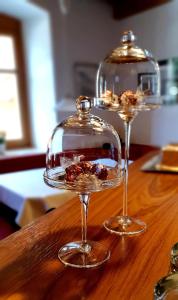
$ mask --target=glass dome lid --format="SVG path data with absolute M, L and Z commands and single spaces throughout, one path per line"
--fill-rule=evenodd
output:
M 150 52 L 142 49 L 135 45 L 136 38 L 132 31 L 125 31 L 121 39 L 121 46 L 115 49 L 101 62 L 97 73 L 96 86 L 96 92 L 95 105 L 101 108 L 116 111 L 126 107 L 137 110 L 151 109 L 156 108 L 161 104 L 160 91 L 160 73 L 158 64 Z
M 153 57 L 151 53 L 146 50 L 144 50 L 135 45 L 136 37 L 133 33 L 132 31 L 128 31 L 124 32 L 122 37 L 121 40 L 122 45 L 113 50 L 104 60 L 105 62 L 110 63 L 114 63 L 118 64 L 123 63 L 131 63 L 143 61 L 147 61 L 153 59 Z
M 51 186 L 58 188 L 72 190 L 79 192 L 88 192 L 99 191 L 116 185 L 120 183 L 122 175 L 121 160 L 121 148 L 119 136 L 113 127 L 98 117 L 95 116 L 90 113 L 93 103 L 91 98 L 80 96 L 76 102 L 77 112 L 75 115 L 71 116 L 55 127 L 48 145 L 46 160 L 46 171 L 44 177 L 46 183 Z

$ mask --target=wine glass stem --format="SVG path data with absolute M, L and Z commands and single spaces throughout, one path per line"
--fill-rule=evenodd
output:
M 131 125 L 131 121 L 124 121 L 125 137 L 125 153 L 124 170 L 124 185 L 123 202 L 123 216 L 127 216 L 128 214 L 128 171 L 129 153 L 130 143 Z
M 81 203 L 81 212 L 82 228 L 82 242 L 85 244 L 87 241 L 87 223 L 88 211 L 88 207 L 89 203 L 90 195 L 89 193 L 83 193 L 79 195 Z

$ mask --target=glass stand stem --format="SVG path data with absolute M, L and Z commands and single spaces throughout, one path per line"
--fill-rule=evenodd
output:
M 87 241 L 87 223 L 88 211 L 88 207 L 89 203 L 90 195 L 89 193 L 84 193 L 86 194 L 81 194 L 79 195 L 81 203 L 81 211 L 82 227 L 82 242 L 85 244 Z
M 128 172 L 129 156 L 130 140 L 131 128 L 131 124 L 134 118 L 133 117 L 131 118 L 127 118 L 127 120 L 124 120 L 125 138 L 125 147 L 124 174 L 123 195 L 123 210 L 122 215 L 112 217 L 104 222 L 104 226 L 109 232 L 117 234 L 121 236 L 132 236 L 137 235 L 145 231 L 146 229 L 146 224 L 138 219 L 129 216 L 128 213 Z
M 128 216 L 128 171 L 129 153 L 130 143 L 131 125 L 131 121 L 126 121 L 124 122 L 125 136 L 125 153 L 124 170 L 124 184 L 123 201 L 123 216 Z

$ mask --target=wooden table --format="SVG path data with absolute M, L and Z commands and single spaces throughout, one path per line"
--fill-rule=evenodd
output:
M 0 242 L 0 299 L 19 300 L 53 299 L 70 300 L 100 299 L 105 300 L 153 300 L 153 291 L 154 285 L 159 278 L 167 274 L 169 267 L 169 255 L 171 247 L 178 239 L 178 175 L 172 174 L 150 173 L 144 173 L 140 171 L 141 165 L 152 155 L 150 154 L 130 165 L 129 192 L 129 211 L 132 216 L 137 216 L 146 222 L 148 226 L 148 230 L 140 236 L 129 238 L 122 238 L 108 233 L 101 225 L 106 218 L 120 213 L 122 206 L 122 187 L 98 193 L 92 195 L 89 211 L 88 230 L 88 237 L 96 241 L 101 241 L 111 249 L 111 259 L 100 268 L 87 270 L 64 267 L 57 258 L 57 253 L 60 246 L 67 242 L 80 239 L 80 204 L 77 198 L 67 203 L 58 209 L 40 218 L 35 222 Z

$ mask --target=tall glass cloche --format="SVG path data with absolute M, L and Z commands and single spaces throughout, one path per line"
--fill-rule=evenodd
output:
M 136 37 L 131 30 L 123 33 L 120 46 L 112 51 L 100 64 L 97 75 L 96 86 L 96 105 L 101 108 L 116 111 L 123 111 L 123 119 L 134 116 L 139 110 L 146 110 L 155 108 L 161 104 L 160 91 L 160 77 L 158 64 L 149 51 L 139 48 L 136 44 Z
M 124 178 L 123 211 L 122 215 L 111 218 L 105 222 L 105 228 L 111 232 L 121 235 L 136 235 L 145 231 L 146 227 L 145 223 L 128 215 L 128 168 L 129 152 L 131 128 L 131 123 L 140 111 L 146 111 L 158 108 L 161 104 L 160 89 L 160 74 L 158 64 L 149 51 L 142 49 L 135 45 L 136 38 L 132 31 L 125 31 L 121 38 L 121 45 L 109 54 L 100 65 L 97 73 L 95 106 L 101 109 L 111 111 L 115 111 L 122 120 L 124 125 L 125 133 L 125 157 Z
M 122 178 L 121 159 L 121 147 L 119 137 L 117 133 L 112 126 L 108 124 L 100 118 L 90 114 L 93 101 L 91 98 L 81 96 L 76 100 L 77 113 L 65 120 L 54 129 L 48 145 L 46 165 L 46 170 L 44 176 L 45 182 L 50 186 L 55 188 L 75 191 L 79 195 L 82 207 L 82 237 L 81 241 L 72 242 L 65 245 L 59 250 L 59 258 L 64 264 L 81 268 L 88 268 L 98 266 L 107 260 L 110 255 L 109 251 L 101 244 L 97 242 L 92 242 L 87 240 L 87 215 L 89 199 L 92 192 L 97 192 L 114 187 L 120 183 Z

